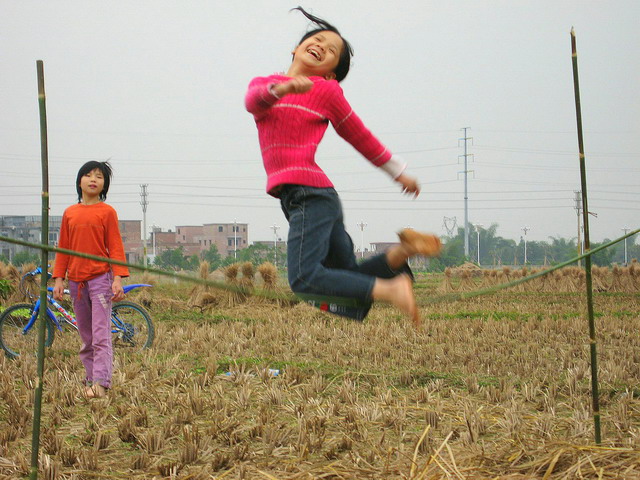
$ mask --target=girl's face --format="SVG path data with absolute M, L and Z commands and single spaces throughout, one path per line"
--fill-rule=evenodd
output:
M 97 168 L 82 176 L 80 180 L 80 188 L 83 195 L 83 202 L 88 199 L 94 200 L 98 198 L 104 187 L 104 174 Z
M 344 43 L 341 36 L 331 31 L 322 31 L 302 41 L 292 53 L 294 56 L 293 63 L 298 65 L 307 76 L 315 75 L 330 79 L 335 78 L 334 71 L 339 62 Z

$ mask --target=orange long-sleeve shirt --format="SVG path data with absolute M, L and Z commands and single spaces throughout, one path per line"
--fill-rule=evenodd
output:
M 110 205 L 101 202 L 94 205 L 76 204 L 67 208 L 63 215 L 58 246 L 63 248 L 125 262 L 124 248 L 118 225 L 117 213 Z M 112 270 L 114 275 L 124 277 L 130 276 L 127 267 L 116 265 L 111 265 L 107 263 L 58 253 L 56 259 L 52 278 L 65 278 L 66 274 L 70 280 L 78 282 L 86 281 Z

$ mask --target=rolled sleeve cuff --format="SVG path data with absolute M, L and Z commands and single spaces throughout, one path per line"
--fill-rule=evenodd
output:
M 397 178 L 404 172 L 407 167 L 407 163 L 405 162 L 399 157 L 394 154 L 387 162 L 379 167 L 386 172 L 391 178 L 395 180 Z

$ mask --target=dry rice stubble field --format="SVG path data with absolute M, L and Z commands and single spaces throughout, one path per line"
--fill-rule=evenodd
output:
M 595 294 L 604 444 L 600 449 L 593 446 L 588 337 L 583 294 L 511 292 L 423 308 L 424 329 L 416 334 L 393 308 L 377 306 L 364 324 L 348 322 L 301 305 L 283 306 L 260 299 L 226 302 L 202 311 L 186 308 L 189 286 L 162 284 L 154 288 L 149 305 L 157 327 L 155 348 L 141 354 L 117 357 L 113 387 L 107 399 L 89 402 L 80 396 L 81 366 L 76 354 L 77 340 L 58 336 L 48 353 L 42 436 L 42 478 L 192 478 L 282 479 L 503 478 L 640 478 L 640 297 L 636 294 Z M 28 472 L 35 373 L 34 359 L 14 361 L 0 359 L 0 478 L 18 478 Z M 434 294 L 433 281 L 427 278 L 417 286 L 421 298 Z M 280 369 L 281 375 L 272 378 L 267 369 Z

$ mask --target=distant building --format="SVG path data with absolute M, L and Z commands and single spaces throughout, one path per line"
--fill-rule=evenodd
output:
M 119 227 L 124 246 L 126 262 L 131 263 L 136 263 L 140 262 L 144 255 L 144 249 L 141 234 L 141 220 L 119 220 Z
M 40 244 L 42 239 L 41 228 L 41 216 L 0 216 L 0 235 L 17 240 L 22 240 L 27 242 Z M 16 253 L 27 251 L 38 254 L 39 250 L 30 248 L 20 245 L 4 242 L 0 242 L 0 254 L 11 261 Z M 57 246 L 62 216 L 49 216 L 49 228 L 48 241 L 49 245 Z M 54 258 L 55 254 L 49 254 L 50 258 Z
M 201 225 L 184 225 L 176 226 L 176 231 L 174 235 L 174 246 L 170 247 L 167 242 L 166 248 L 174 248 L 182 247 L 186 256 L 197 255 L 210 249 L 212 245 L 216 246 L 219 253 L 222 257 L 233 255 L 235 251 L 243 249 L 248 246 L 248 224 L 244 223 L 212 223 Z M 158 240 L 160 236 L 166 232 L 158 232 Z

